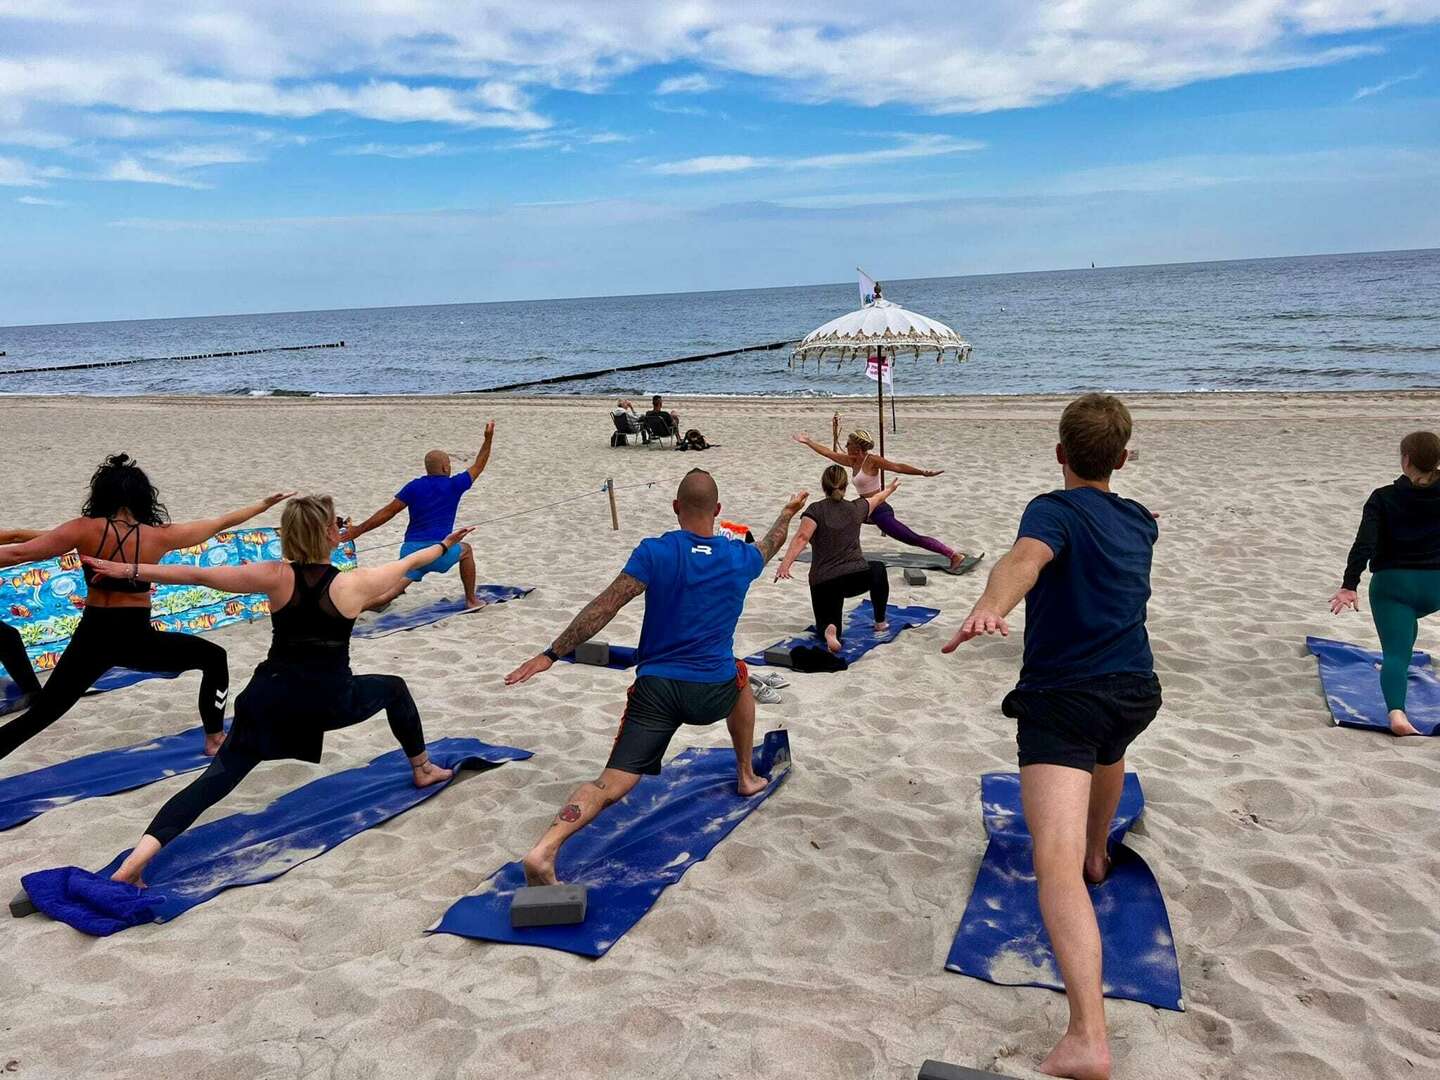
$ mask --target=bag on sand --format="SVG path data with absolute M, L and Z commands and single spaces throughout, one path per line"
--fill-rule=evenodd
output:
M 701 432 L 697 429 L 689 429 L 677 443 L 677 450 L 707 450 L 710 446 Z

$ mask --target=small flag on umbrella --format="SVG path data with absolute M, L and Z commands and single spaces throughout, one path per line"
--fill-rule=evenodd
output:
M 859 289 L 862 305 L 867 305 L 872 303 L 881 296 L 881 287 L 862 270 L 857 267 L 857 271 L 859 275 Z
M 872 355 L 867 358 L 866 373 L 867 377 L 873 380 L 881 379 L 885 385 L 893 387 L 893 358 L 879 357 Z

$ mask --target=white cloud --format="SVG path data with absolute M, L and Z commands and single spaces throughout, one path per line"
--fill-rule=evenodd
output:
M 194 189 L 206 189 L 212 186 L 181 177 L 152 170 L 132 157 L 126 157 L 112 163 L 102 172 L 96 175 L 95 179 L 114 181 L 154 184 Z
M 69 175 L 66 170 L 56 167 L 37 167 L 20 159 L 0 156 L 0 186 L 33 187 L 45 186 L 50 179 L 63 178 Z
M 665 78 L 656 86 L 655 93 L 659 95 L 688 94 L 700 94 L 709 92 L 717 89 L 719 84 L 704 74 L 697 73 L 688 75 Z
M 1423 68 L 1408 74 L 1395 77 L 1376 84 L 1362 87 L 1356 90 L 1351 101 L 1357 101 L 1383 92 L 1397 85 L 1418 79 L 1424 74 Z
M 256 154 L 243 148 L 214 144 L 199 144 L 195 145 L 181 145 L 144 152 L 146 157 L 180 168 L 194 168 L 225 164 L 250 163 L 260 160 Z
M 34 206 L 55 207 L 63 207 L 69 204 L 62 200 L 27 195 L 18 197 L 16 201 L 22 204 Z
M 634 141 L 635 136 L 608 131 L 602 131 L 586 136 L 583 141 L 592 145 L 623 143 Z
M 984 149 L 985 143 L 942 135 L 903 135 L 896 146 L 855 151 L 787 158 L 740 155 L 712 155 L 656 164 L 651 171 L 664 175 L 699 175 L 769 169 L 802 170 L 852 168 L 903 160 L 941 156 Z
M 383 144 L 371 142 L 356 146 L 343 148 L 336 151 L 338 155 L 353 156 L 378 156 L 396 159 L 410 159 L 443 155 L 458 152 L 442 141 L 437 141 L 421 144 Z

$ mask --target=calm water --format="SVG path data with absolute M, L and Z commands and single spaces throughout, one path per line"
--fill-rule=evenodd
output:
M 886 282 L 887 298 L 956 327 L 975 347 L 968 364 L 902 361 L 895 377 L 900 394 L 1071 392 L 1081 390 L 1305 390 L 1440 387 L 1440 250 L 893 281 Z M 0 328 L 0 368 L 15 368 L 346 340 L 345 349 L 149 364 L 81 372 L 0 376 L 0 393 L 445 393 L 784 339 L 795 339 L 857 305 L 857 289 L 848 283 L 794 288 L 629 297 L 372 309 Z M 841 369 L 791 371 L 786 350 L 737 356 L 562 385 L 552 392 L 786 394 L 867 393 L 873 387 L 853 360 Z

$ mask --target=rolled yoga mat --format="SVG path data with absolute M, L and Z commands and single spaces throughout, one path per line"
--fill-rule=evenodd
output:
M 588 888 L 588 909 L 583 924 L 516 928 L 510 922 L 511 897 L 526 884 L 520 862 L 511 862 L 494 873 L 478 893 L 456 901 L 432 931 L 478 939 L 551 948 L 590 957 L 602 956 L 651 909 L 662 893 L 709 853 L 784 782 L 791 762 L 787 732 L 773 730 L 754 751 L 754 770 L 771 781 L 763 791 L 746 799 L 735 791 L 735 757 L 731 747 L 685 750 L 666 765 L 660 776 L 643 776 L 635 788 L 567 842 L 557 862 L 557 875 L 563 882 Z
M 146 890 L 108 880 L 128 853 L 128 849 L 95 874 L 71 865 L 27 874 L 20 880 L 33 905 L 40 911 L 86 933 L 102 937 L 143 923 L 168 922 L 228 889 L 270 881 L 351 838 L 436 796 L 455 781 L 416 789 L 405 753 L 398 749 L 373 759 L 368 765 L 324 776 L 282 795 L 258 812 L 236 814 L 192 828 L 163 848 L 148 868 Z M 530 751 L 504 746 L 494 746 L 469 738 L 442 738 L 428 744 L 432 761 L 445 768 L 480 770 L 531 757 Z
M 1330 639 L 1306 637 L 1307 648 L 1317 659 L 1321 683 L 1334 724 L 1390 732 L 1388 714 L 1379 680 L 1380 653 Z M 1435 735 L 1440 729 L 1440 681 L 1429 654 L 1417 650 L 1411 657 L 1408 673 L 1406 715 L 1413 726 L 1424 735 Z
M 1063 992 L 1063 986 L 1039 908 L 1030 835 L 1021 810 L 1019 773 L 989 773 L 981 777 L 982 816 L 989 840 L 971 895 L 945 965 L 946 969 L 1000 985 L 1042 987 Z M 1112 871 L 1104 882 L 1090 889 L 1102 940 L 1105 996 L 1143 1002 L 1159 1008 L 1184 1011 L 1178 963 L 1168 915 L 1158 883 L 1142 858 L 1121 843 L 1130 827 L 1143 811 L 1144 798 L 1137 773 L 1126 773 L 1120 805 L 1110 828 Z

